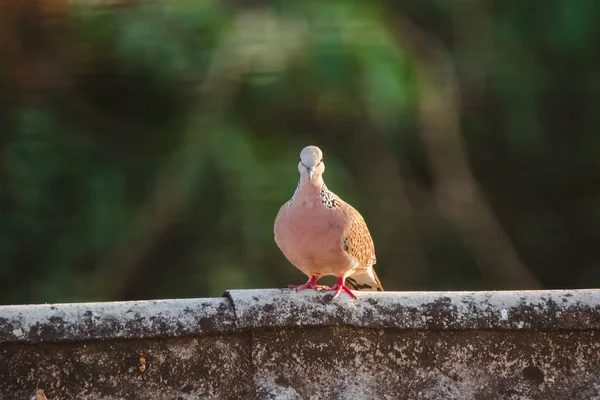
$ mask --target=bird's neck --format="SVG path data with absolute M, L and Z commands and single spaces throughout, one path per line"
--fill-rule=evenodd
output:
M 301 175 L 299 183 L 299 187 L 302 187 L 306 189 L 310 189 L 312 186 L 320 191 L 323 186 L 324 186 L 324 182 L 322 176 L 314 177 L 310 182 L 307 177 L 305 174 Z

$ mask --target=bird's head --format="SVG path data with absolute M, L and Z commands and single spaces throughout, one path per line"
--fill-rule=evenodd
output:
M 308 182 L 316 185 L 322 182 L 322 174 L 324 173 L 325 167 L 323 160 L 323 153 L 318 147 L 310 145 L 301 150 L 298 167 L 301 177 L 301 181 Z

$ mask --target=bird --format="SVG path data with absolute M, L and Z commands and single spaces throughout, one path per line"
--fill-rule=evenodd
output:
M 322 150 L 313 144 L 301 149 L 298 167 L 300 177 L 295 191 L 290 200 L 281 206 L 274 222 L 274 240 L 286 259 L 309 278 L 305 284 L 287 286 L 298 291 L 309 289 L 335 291 L 333 299 L 337 298 L 342 291 L 357 300 L 350 287 L 355 290 L 384 291 L 382 285 L 373 267 L 376 262 L 374 244 L 366 223 L 359 212 L 327 188 L 323 179 L 325 168 Z M 316 284 L 317 280 L 330 274 L 338 278 L 337 283 L 331 287 Z

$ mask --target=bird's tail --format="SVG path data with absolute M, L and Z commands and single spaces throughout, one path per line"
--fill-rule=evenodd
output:
M 381 283 L 373 267 L 371 267 L 366 270 L 361 271 L 353 274 L 346 278 L 345 282 L 346 286 L 354 290 L 363 291 L 384 291 Z

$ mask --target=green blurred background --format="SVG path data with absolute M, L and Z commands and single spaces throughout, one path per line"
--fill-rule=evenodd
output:
M 362 212 L 374 237 L 378 259 L 376 268 L 386 290 L 437 290 L 594 287 L 600 285 L 600 53 L 599 2 L 554 0 L 309 1 L 242 2 L 209 0 L 132 1 L 4 0 L 0 4 L 0 304 L 216 296 L 232 288 L 281 287 L 305 282 L 305 277 L 285 260 L 273 241 L 273 220 L 280 206 L 292 195 L 298 179 L 297 162 L 300 148 L 313 143 L 325 151 L 327 186 Z

